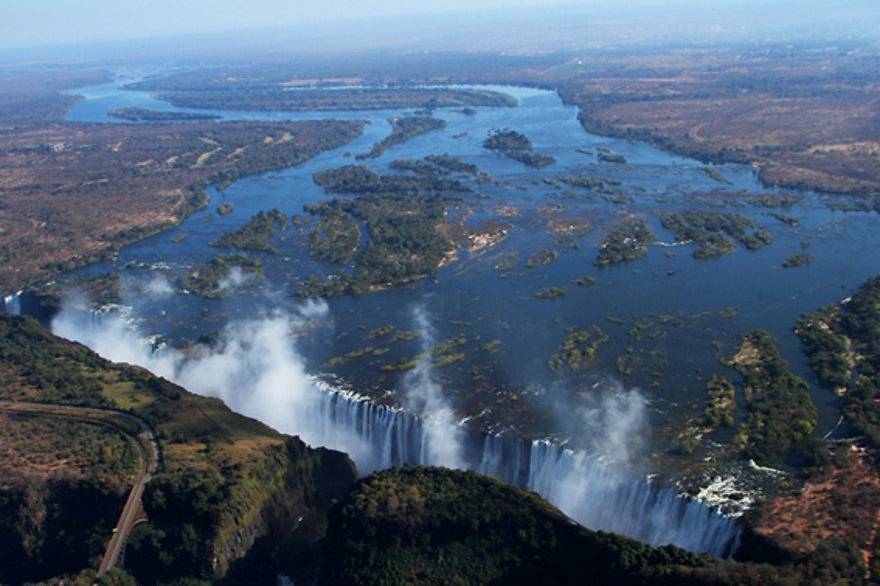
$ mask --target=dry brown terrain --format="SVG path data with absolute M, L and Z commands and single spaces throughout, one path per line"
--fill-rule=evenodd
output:
M 140 451 L 124 433 L 109 426 L 63 418 L 26 414 L 0 412 L 0 489 L 16 485 L 28 485 L 33 486 L 37 483 L 64 480 L 98 479 L 120 488 L 134 475 L 140 462 Z
M 866 195 L 880 190 L 880 73 L 874 49 L 863 48 L 848 50 L 832 47 L 796 47 L 787 52 L 768 50 L 728 49 L 673 51 L 615 56 L 601 55 L 546 69 L 535 77 L 558 88 L 565 101 L 581 107 L 580 119 L 587 129 L 602 134 L 646 140 L 673 151 L 709 161 L 733 161 L 753 164 L 760 168 L 762 179 L 768 184 Z
M 876 561 L 880 523 L 880 476 L 869 455 L 855 453 L 844 467 L 836 467 L 822 479 L 817 479 L 806 484 L 798 496 L 778 498 L 766 503 L 761 516 L 754 528 L 757 533 L 771 539 L 783 549 L 800 554 L 810 554 L 822 543 L 834 538 L 856 542 L 862 551 L 867 568 L 871 568 Z
M 275 123 L 208 123 L 177 125 L 85 125 L 57 124 L 19 128 L 0 134 L 0 291 L 10 292 L 83 260 L 95 260 L 95 256 L 180 221 L 204 202 L 203 186 L 211 183 L 224 184 L 246 175 L 290 167 L 324 150 L 343 145 L 360 133 L 360 123 L 322 121 Z
M 80 99 L 75 95 L 63 92 L 68 89 L 109 81 L 108 72 L 101 70 L 61 69 L 48 69 L 40 72 L 0 71 L 0 129 L 6 131 L 15 127 L 39 125 L 61 121 L 69 108 Z

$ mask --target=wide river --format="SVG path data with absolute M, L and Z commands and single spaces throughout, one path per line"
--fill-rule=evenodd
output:
M 262 287 L 222 300 L 208 300 L 155 286 L 129 296 L 127 317 L 141 335 L 158 336 L 172 346 L 214 335 L 229 323 L 290 311 L 309 326 L 295 338 L 296 375 L 331 373 L 350 388 L 392 404 L 411 406 L 408 387 L 428 384 L 432 390 L 420 407 L 439 405 L 482 431 L 515 428 L 528 437 L 551 437 L 589 446 L 598 426 L 615 428 L 620 418 L 637 420 L 604 438 L 628 445 L 630 433 L 649 436 L 639 454 L 660 467 L 660 454 L 688 417 L 700 415 L 706 403 L 706 380 L 715 373 L 739 380 L 718 358 L 734 353 L 740 335 L 760 328 L 769 332 L 794 370 L 812 384 L 821 435 L 833 428 L 841 413 L 832 393 L 820 387 L 808 368 L 793 327 L 799 315 L 844 298 L 880 269 L 880 214 L 834 211 L 826 204 L 836 197 L 804 192 L 799 202 L 783 210 L 747 204 L 744 195 L 792 193 L 762 186 L 750 166 L 716 166 L 727 182 L 709 176 L 700 162 L 666 153 L 647 144 L 592 135 L 580 126 L 575 108 L 564 105 L 554 92 L 520 87 L 496 87 L 519 101 L 516 108 L 478 108 L 475 116 L 441 108 L 433 113 L 447 122 L 446 127 L 396 146 L 365 164 L 383 174 L 391 161 L 447 153 L 490 173 L 494 181 L 484 185 L 462 178 L 475 190 L 454 213 L 467 213 L 467 226 L 498 218 L 511 226 L 508 238 L 496 246 L 459 259 L 419 284 L 372 294 L 331 298 L 316 319 L 296 295 L 300 280 L 312 272 L 327 274 L 333 268 L 311 260 L 306 247 L 307 230 L 291 225 L 277 242 L 279 254 L 261 254 L 267 277 Z M 349 164 L 390 132 L 387 118 L 402 111 L 280 113 L 209 111 L 225 120 L 363 119 L 369 122 L 358 140 L 293 168 L 247 178 L 220 192 L 212 189 L 210 205 L 175 228 L 124 248 L 117 259 L 64 276 L 67 280 L 108 272 L 121 273 L 128 283 L 155 283 L 158 275 L 172 282 L 222 252 L 208 243 L 245 223 L 260 210 L 279 209 L 289 215 L 302 213 L 303 205 L 331 199 L 311 178 L 315 172 Z M 743 248 L 716 260 L 696 260 L 691 245 L 674 245 L 674 236 L 660 225 L 659 213 L 684 209 L 735 212 L 770 230 L 775 242 L 755 252 Z M 70 122 L 121 123 L 107 114 L 120 106 L 184 112 L 145 93 L 123 90 L 126 77 L 115 82 L 74 91 L 85 97 L 68 113 Z M 408 375 L 382 371 L 380 366 L 416 356 L 425 349 L 424 337 L 409 340 L 369 339 L 368 331 L 390 324 L 401 330 L 420 330 L 438 342 L 462 336 L 464 359 L 443 368 Z M 610 221 L 633 214 L 647 221 L 658 237 L 645 259 L 600 269 L 593 265 Z M 554 374 L 546 364 L 571 330 L 598 326 L 610 337 L 593 363 L 576 376 Z M 491 129 L 510 128 L 529 136 L 537 152 L 554 156 L 556 163 L 537 171 L 481 148 Z M 558 187 L 553 180 L 568 174 L 618 179 L 623 197 L 602 198 L 575 187 Z M 548 225 L 552 217 L 588 222 L 592 229 L 574 247 L 558 245 Z M 601 406 L 592 396 L 604 389 L 638 389 L 645 420 L 630 406 Z M 328 359 L 369 346 L 382 349 L 331 369 L 323 367 Z M 525 260 L 540 249 L 557 250 L 559 259 L 548 265 L 527 269 Z M 784 270 L 783 261 L 808 247 L 815 260 L 808 266 Z M 555 300 L 536 300 L 534 293 L 551 286 L 567 287 L 567 295 Z M 596 155 L 604 149 L 625 157 L 626 164 L 603 162 Z M 234 213 L 220 217 L 215 208 L 223 201 L 234 204 Z M 774 211 L 799 220 L 797 228 L 773 218 Z M 589 275 L 596 284 L 583 287 L 573 282 Z M 514 258 L 517 266 L 501 271 L 496 266 Z

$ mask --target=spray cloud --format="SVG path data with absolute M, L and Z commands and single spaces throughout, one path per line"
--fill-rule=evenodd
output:
M 100 316 L 74 306 L 65 306 L 52 323 L 53 333 L 83 343 L 107 359 L 141 366 L 196 393 L 221 398 L 234 410 L 262 421 L 285 433 L 298 435 L 310 445 L 326 446 L 345 451 L 357 462 L 370 461 L 369 449 L 353 430 L 335 424 L 322 414 L 322 393 L 307 372 L 303 360 L 296 350 L 294 334 L 328 318 L 328 309 L 324 302 L 310 302 L 293 313 L 277 311 L 254 318 L 230 322 L 221 331 L 217 342 L 213 347 L 199 346 L 186 353 L 170 348 L 156 349 L 121 312 Z
M 436 465 L 451 468 L 464 468 L 462 452 L 462 429 L 456 423 L 455 413 L 444 396 L 442 388 L 433 377 L 433 360 L 431 351 L 435 342 L 435 335 L 427 312 L 421 304 L 413 308 L 413 317 L 417 328 L 421 335 L 423 357 L 414 369 L 407 373 L 403 380 L 404 402 L 406 408 L 422 417 L 426 430 L 423 461 Z

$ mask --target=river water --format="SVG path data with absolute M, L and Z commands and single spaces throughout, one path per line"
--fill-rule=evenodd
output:
M 719 556 L 730 552 L 737 530 L 726 518 L 704 508 L 695 514 L 686 502 L 645 481 L 644 474 L 677 464 L 659 456 L 682 421 L 703 411 L 706 381 L 713 373 L 737 378 L 718 358 L 734 352 L 739 335 L 760 328 L 771 333 L 794 370 L 812 384 L 822 434 L 838 421 L 839 406 L 831 393 L 819 387 L 808 368 L 792 328 L 800 314 L 844 298 L 880 267 L 876 237 L 880 214 L 831 211 L 820 194 L 807 193 L 790 209 L 776 210 L 744 204 L 742 194 L 789 193 L 761 186 L 752 167 L 737 165 L 717 166 L 727 185 L 707 176 L 701 163 L 641 143 L 590 135 L 578 124 L 576 108 L 565 106 L 554 92 L 529 88 L 497 87 L 519 101 L 516 108 L 480 108 L 472 117 L 451 109 L 435 110 L 447 128 L 414 138 L 365 163 L 378 172 L 387 172 L 390 161 L 446 152 L 491 174 L 492 184 L 477 184 L 456 213 L 467 212 L 467 226 L 498 217 L 500 205 L 517 211 L 500 219 L 511 225 L 509 237 L 495 247 L 461 258 L 420 283 L 390 291 L 329 299 L 318 320 L 292 343 L 303 374 L 320 377 L 326 360 L 371 345 L 388 352 L 356 359 L 332 370 L 335 380 L 376 402 L 397 407 L 413 406 L 408 388 L 427 382 L 451 422 L 467 420 L 469 455 L 456 462 L 539 491 L 587 526 L 620 531 L 654 544 L 671 542 Z M 273 113 L 198 110 L 229 120 L 363 119 L 369 122 L 362 136 L 342 148 L 326 152 L 297 167 L 240 180 L 222 192 L 210 190 L 210 205 L 173 229 L 124 248 L 116 259 L 63 276 L 67 281 L 105 272 L 118 272 L 130 283 L 170 282 L 222 252 L 208 244 L 261 210 L 278 209 L 289 215 L 302 212 L 303 205 L 330 199 L 311 179 L 314 172 L 347 164 L 389 133 L 388 117 L 408 111 Z M 302 316 L 302 300 L 295 296 L 300 280 L 311 273 L 329 274 L 333 269 L 308 257 L 305 232 L 293 226 L 276 241 L 278 255 L 261 254 L 267 277 L 262 287 L 220 301 L 179 294 L 131 294 L 125 316 L 141 335 L 159 336 L 170 347 L 218 333 L 227 323 L 289 312 Z M 674 236 L 661 226 L 657 213 L 681 209 L 736 212 L 771 230 L 775 243 L 753 252 L 741 247 L 719 260 L 695 260 L 690 245 L 673 246 Z M 408 438 L 387 415 L 355 415 L 363 400 L 328 410 L 323 399 L 310 407 L 318 417 L 353 426 L 348 418 L 361 416 L 358 432 L 382 426 L 382 436 L 359 464 L 365 470 L 403 463 L 445 463 L 434 456 L 393 457 L 388 438 Z M 639 261 L 600 269 L 593 264 L 609 222 L 633 214 L 646 219 L 660 241 Z M 184 112 L 145 93 L 123 90 L 124 76 L 116 82 L 75 90 L 85 98 L 68 113 L 70 122 L 120 123 L 107 114 L 120 106 Z M 546 364 L 570 330 L 600 326 L 609 337 L 592 365 L 576 376 L 558 376 Z M 426 335 L 437 341 L 464 336 L 463 360 L 414 380 L 413 375 L 383 372 L 380 367 L 424 352 Z M 537 152 L 553 156 L 557 163 L 536 171 L 481 148 L 489 131 L 507 127 L 529 136 Z M 542 181 L 575 174 L 618 179 L 626 200 L 617 203 Z M 547 223 L 553 215 L 590 222 L 591 228 L 574 249 L 555 245 Z M 587 454 L 600 453 L 599 436 L 624 445 L 628 457 L 638 451 L 639 464 L 625 473 L 611 472 L 613 457 L 596 468 Z M 609 494 L 609 485 L 626 498 L 620 522 L 610 521 L 586 503 Z M 629 410 L 607 412 L 603 396 L 619 388 L 638 391 L 640 416 Z M 400 330 L 422 330 L 421 340 L 369 339 L 367 333 L 388 323 Z M 525 258 L 543 248 L 558 250 L 560 259 L 546 267 L 525 268 Z M 783 270 L 783 260 L 802 251 L 805 241 L 816 260 L 809 266 Z M 568 294 L 553 301 L 534 299 L 536 290 L 564 285 Z M 499 451 L 493 437 L 520 437 L 524 447 Z M 625 156 L 627 164 L 602 163 L 596 155 L 601 148 Z M 558 453 L 549 454 L 531 439 L 553 438 Z M 293 434 L 303 432 L 269 414 L 262 418 Z M 771 217 L 775 210 L 800 220 L 794 228 Z M 249 403 L 218 391 L 235 408 L 248 413 Z M 234 204 L 234 213 L 221 217 L 213 211 L 221 201 Z M 501 272 L 495 266 L 515 253 L 517 267 Z M 567 477 L 574 490 L 553 488 L 549 479 Z M 305 439 L 340 448 L 326 434 Z M 96 347 L 101 334 L 73 335 Z M 581 288 L 572 281 L 589 275 L 595 285 Z M 569 453 L 558 447 L 563 441 L 584 450 Z M 619 368 L 620 356 L 630 356 L 630 371 Z M 532 454 L 511 464 L 511 453 Z M 631 415 L 635 428 L 617 424 Z M 583 486 L 603 487 L 585 495 Z

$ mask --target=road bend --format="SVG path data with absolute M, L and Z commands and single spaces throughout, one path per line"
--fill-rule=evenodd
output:
M 151 428 L 141 419 L 131 414 L 110 409 L 18 401 L 4 401 L 0 402 L 0 411 L 5 412 L 60 417 L 96 423 L 112 427 L 135 439 L 141 453 L 142 466 L 129 493 L 116 525 L 111 535 L 97 572 L 98 579 L 115 567 L 118 562 L 133 527 L 139 519 L 142 509 L 141 500 L 145 486 L 157 469 L 159 458 L 158 442 Z M 139 431 L 133 433 L 132 426 Z

